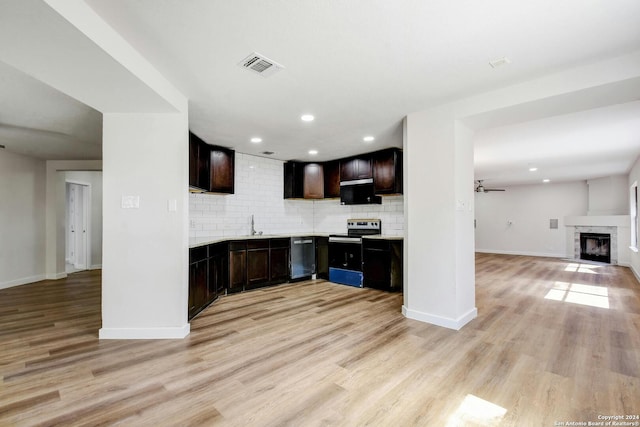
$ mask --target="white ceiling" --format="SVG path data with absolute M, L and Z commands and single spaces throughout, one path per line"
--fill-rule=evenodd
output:
M 102 157 L 102 115 L 97 111 L 52 88 L 0 61 L 0 145 L 4 145 L 7 150 L 36 158 L 58 160 L 64 159 L 75 160 L 98 159 Z
M 535 2 L 448 0 L 405 0 L 397 2 L 362 0 L 309 0 L 260 2 L 255 0 L 87 0 L 88 4 L 145 57 L 190 100 L 190 128 L 208 142 L 226 146 L 254 155 L 266 150 L 275 152 L 273 158 L 311 160 L 308 149 L 318 149 L 318 161 L 402 144 L 401 120 L 406 114 L 445 102 L 536 78 L 540 76 L 640 50 L 640 3 L 636 0 L 599 1 L 569 0 L 542 0 Z M 583 149 L 580 156 L 569 159 L 568 154 L 575 153 L 575 141 L 560 121 L 577 124 L 599 122 L 598 135 L 609 135 L 605 119 L 617 134 L 631 135 L 620 142 L 620 152 L 607 158 L 607 173 L 625 173 L 622 152 L 634 159 L 640 154 L 640 136 L 636 121 L 615 118 L 617 113 L 631 114 L 636 105 L 606 108 L 601 102 L 582 122 L 570 112 L 594 108 L 591 104 L 575 105 L 549 127 L 530 123 L 531 137 L 521 138 L 516 120 L 501 129 L 488 127 L 506 121 L 484 118 L 477 137 L 477 177 L 520 183 L 529 175 L 518 173 L 521 163 L 539 162 L 541 156 L 550 160 L 548 172 L 551 179 L 588 179 L 596 172 L 593 165 L 606 157 L 594 149 Z M 284 65 L 285 69 L 267 79 L 237 67 L 237 63 L 254 50 Z M 572 133 L 580 138 L 580 148 L 612 145 L 590 137 L 591 133 Z M 507 55 L 511 64 L 492 70 L 487 61 Z M 609 99 L 608 104 L 639 100 L 640 93 L 627 93 L 626 97 Z M 298 119 L 302 113 L 314 113 L 316 121 L 304 124 Z M 539 149 L 552 137 L 556 143 L 552 151 Z M 51 124 L 33 122 L 28 126 L 48 130 Z M 257 145 L 248 142 L 252 136 L 260 136 L 264 141 Z M 0 123 L 12 103 L 2 104 Z M 364 144 L 362 136 L 375 135 L 374 143 Z M 559 131 L 558 135 L 541 136 L 547 128 Z M 4 79 L 5 67 L 0 67 L 0 79 Z M 84 121 L 76 117 L 75 122 L 80 127 Z M 559 175 L 570 168 L 574 174 Z M 6 99 L 19 99 L 15 93 Z

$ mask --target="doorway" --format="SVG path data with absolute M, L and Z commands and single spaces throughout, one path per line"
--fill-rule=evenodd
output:
M 90 250 L 90 209 L 91 185 L 85 183 L 66 181 L 65 237 L 65 269 L 66 273 L 70 273 L 89 269 L 91 257 Z

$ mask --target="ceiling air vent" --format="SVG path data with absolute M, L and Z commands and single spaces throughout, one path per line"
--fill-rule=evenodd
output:
M 264 77 L 268 77 L 279 71 L 285 67 L 282 65 L 258 53 L 254 52 L 241 61 L 238 65 L 244 68 L 260 75 Z

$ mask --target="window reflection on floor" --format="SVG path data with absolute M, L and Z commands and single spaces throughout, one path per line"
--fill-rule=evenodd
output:
M 452 415 L 447 422 L 447 427 L 468 426 L 468 425 L 491 426 L 498 425 L 508 410 L 502 407 L 473 395 L 468 393 L 457 409 Z
M 546 294 L 545 299 L 560 301 L 602 308 L 609 309 L 608 289 L 605 287 L 575 283 L 559 282 L 555 282 L 553 288 Z
M 571 272 L 575 272 L 593 274 L 600 274 L 596 270 L 601 267 L 597 265 L 574 263 L 569 263 L 564 271 Z

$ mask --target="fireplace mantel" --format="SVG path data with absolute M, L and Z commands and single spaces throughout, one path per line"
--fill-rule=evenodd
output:
M 630 221 L 630 215 L 617 215 L 597 216 L 568 216 L 564 218 L 564 226 L 604 226 L 625 227 L 629 227 Z

